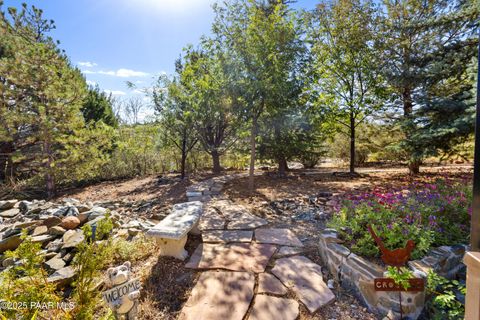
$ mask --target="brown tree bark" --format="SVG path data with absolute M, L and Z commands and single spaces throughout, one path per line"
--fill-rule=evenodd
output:
M 287 161 L 283 155 L 281 155 L 278 159 L 278 172 L 279 176 L 286 176 L 286 173 L 288 169 L 288 165 Z
M 249 187 L 250 191 L 253 191 L 254 187 L 254 169 L 256 157 L 256 137 L 258 122 L 258 117 L 254 116 L 252 120 L 252 123 L 250 139 L 250 156 L 249 177 Z
M 7 183 L 13 183 L 15 175 L 15 170 L 11 154 L 14 152 L 14 147 L 12 142 L 0 142 L 0 181 L 3 181 Z
M 54 197 L 56 193 L 56 187 L 54 173 L 52 172 L 53 164 L 54 159 L 53 159 L 51 147 L 49 141 L 44 141 L 44 151 L 47 157 L 45 176 L 47 195 L 49 199 Z
M 181 157 L 181 177 L 182 181 L 184 179 L 186 175 L 186 171 L 185 166 L 186 168 L 187 149 L 187 142 L 185 136 L 182 140 Z
M 213 173 L 215 174 L 219 174 L 222 170 L 222 168 L 220 164 L 220 155 L 218 152 L 218 150 L 214 149 L 211 153 L 213 165 Z
M 349 172 L 353 174 L 354 172 L 355 174 L 355 118 L 352 110 L 350 113 L 350 161 Z
M 412 132 L 415 128 L 411 124 L 413 113 L 413 106 L 412 93 L 410 87 L 405 87 L 402 94 L 404 117 L 408 124 L 405 128 L 404 131 L 406 139 L 409 140 L 411 139 Z M 410 153 L 408 163 L 409 175 L 416 175 L 420 173 L 420 166 L 422 162 L 419 158 L 413 155 L 413 150 L 410 150 Z

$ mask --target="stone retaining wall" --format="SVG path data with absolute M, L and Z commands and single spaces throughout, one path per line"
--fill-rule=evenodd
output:
M 383 277 L 386 269 L 353 253 L 346 247 L 342 245 L 335 229 L 325 229 L 320 235 L 320 254 L 334 278 L 343 287 L 353 292 L 373 313 L 397 319 L 400 315 L 399 292 L 382 292 L 374 290 L 374 279 Z M 410 261 L 408 264 L 416 276 L 425 278 L 429 270 L 433 270 L 441 276 L 452 278 L 464 267 L 462 261 L 466 248 L 463 244 L 450 247 L 444 246 L 433 250 L 421 260 Z M 424 308 L 425 292 L 418 292 L 412 293 L 402 292 L 402 303 L 404 315 L 412 319 L 417 319 Z

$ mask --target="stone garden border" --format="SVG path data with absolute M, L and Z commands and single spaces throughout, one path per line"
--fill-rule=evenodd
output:
M 399 296 L 398 292 L 374 291 L 374 279 L 384 277 L 385 268 L 373 262 L 367 260 L 353 253 L 342 244 L 335 229 L 326 229 L 321 232 L 319 243 L 320 256 L 335 279 L 344 288 L 353 292 L 361 302 L 365 304 L 371 312 L 379 315 L 400 318 Z M 465 268 L 462 260 L 467 247 L 463 245 L 455 245 L 453 246 L 443 246 L 432 250 L 421 260 L 410 261 L 408 265 L 417 277 L 425 278 L 429 270 L 433 270 L 440 275 L 451 279 Z M 404 315 L 412 319 L 417 319 L 423 310 L 425 301 L 425 292 L 402 292 L 402 303 Z

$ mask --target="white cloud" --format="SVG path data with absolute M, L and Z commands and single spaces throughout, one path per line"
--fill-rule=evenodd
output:
M 120 69 L 116 71 L 116 76 L 121 77 L 141 77 L 148 76 L 149 74 L 145 72 L 137 71 L 126 69 Z
M 86 80 L 86 83 L 91 86 L 95 86 L 98 84 L 94 81 Z
M 121 96 L 126 95 L 126 93 L 122 91 L 118 90 L 104 90 L 104 92 L 108 94 L 117 95 Z
M 113 70 L 104 71 L 106 70 L 95 71 L 89 70 L 82 70 L 82 73 L 87 74 L 99 74 L 112 76 L 125 78 L 136 77 L 145 77 L 149 75 L 150 74 L 145 72 L 132 70 L 130 69 L 121 68 L 115 71 Z
M 85 61 L 86 62 L 78 62 L 78 65 L 84 67 L 91 68 L 97 66 L 97 63 Z

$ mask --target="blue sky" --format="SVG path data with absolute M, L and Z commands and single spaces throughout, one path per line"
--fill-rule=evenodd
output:
M 5 7 L 14 6 L 19 7 L 22 1 L 34 5 L 44 10 L 44 17 L 54 20 L 57 28 L 51 35 L 61 42 L 60 47 L 65 50 L 73 63 L 83 70 L 89 83 L 96 83 L 104 90 L 110 91 L 122 98 L 136 94 L 127 88 L 126 81 L 132 81 L 140 87 L 149 87 L 155 76 L 162 72 L 170 73 L 174 72 L 174 61 L 180 54 L 183 47 L 190 43 L 196 44 L 201 35 L 210 33 L 211 24 L 214 16 L 211 6 L 216 0 L 30 0 L 26 1 L 6 0 Z M 313 8 L 317 0 L 300 0 L 293 6 L 299 8 Z

